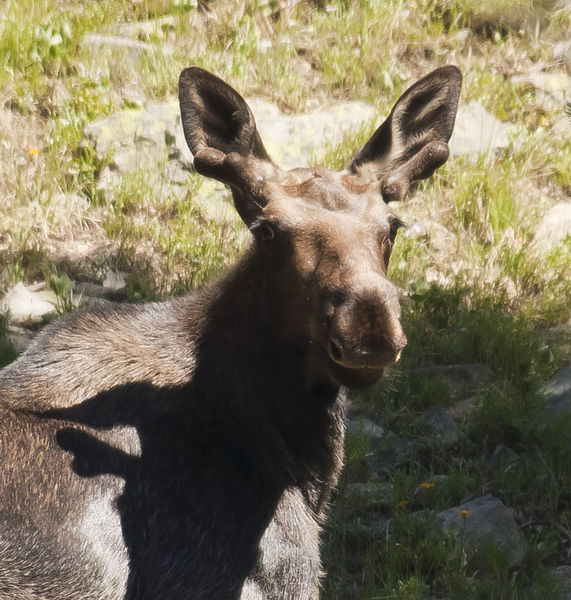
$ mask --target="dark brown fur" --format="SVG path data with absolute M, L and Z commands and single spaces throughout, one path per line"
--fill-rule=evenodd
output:
M 385 275 L 398 221 L 383 201 L 381 189 L 392 199 L 403 197 L 411 180 L 426 177 L 445 160 L 460 88 L 460 74 L 453 66 L 432 72 L 404 94 L 389 117 L 343 173 L 319 169 L 279 170 L 268 158 L 247 105 L 237 93 L 213 75 L 194 67 L 181 73 L 180 96 L 184 128 L 198 171 L 230 185 L 237 209 L 254 236 L 253 244 L 234 268 L 205 291 L 165 303 L 78 312 L 47 328 L 19 360 L 0 373 L 0 599 L 169 599 L 316 600 L 320 586 L 319 531 L 342 464 L 345 387 L 371 384 L 399 357 L 405 343 L 396 291 Z

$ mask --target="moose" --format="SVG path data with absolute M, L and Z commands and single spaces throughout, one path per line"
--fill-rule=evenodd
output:
M 233 88 L 202 68 L 188 67 L 180 75 L 179 94 L 183 128 L 197 172 L 230 186 L 236 210 L 252 234 L 251 244 L 233 268 L 202 290 L 167 302 L 82 309 L 48 326 L 20 358 L 0 372 L 0 599 L 5 600 L 173 600 L 317 600 L 320 586 L 320 534 L 342 465 L 347 389 L 376 383 L 386 368 L 398 361 L 405 344 L 396 287 L 387 279 L 387 266 L 400 222 L 387 203 L 405 198 L 412 182 L 429 176 L 446 161 L 462 82 L 458 68 L 445 65 L 419 80 L 400 97 L 389 115 L 343 172 L 311 167 L 282 171 L 268 156 L 247 103 Z

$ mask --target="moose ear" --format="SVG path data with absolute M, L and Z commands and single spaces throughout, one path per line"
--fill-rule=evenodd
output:
M 447 66 L 435 70 L 417 82 L 402 95 L 393 108 L 389 116 L 355 157 L 349 167 L 350 172 L 367 177 L 373 176 L 381 181 L 381 191 L 386 202 L 402 199 L 408 191 L 411 181 L 426 178 L 447 160 L 449 152 L 447 143 L 451 136 L 455 120 L 462 79 L 459 69 L 454 66 Z
M 231 186 L 237 210 L 247 224 L 254 219 L 255 214 L 264 203 L 263 184 L 266 178 L 275 168 L 266 151 L 257 130 L 254 118 L 245 100 L 232 88 L 218 77 L 198 67 L 191 67 L 182 71 L 179 80 L 179 98 L 183 129 L 187 143 L 194 157 L 194 165 L 197 172 L 216 179 Z

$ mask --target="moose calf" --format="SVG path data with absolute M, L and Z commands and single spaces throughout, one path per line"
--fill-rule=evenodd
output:
M 311 167 L 282 171 L 268 157 L 247 104 L 239 94 L 215 76 L 195 66 L 182 71 L 179 90 L 183 127 L 198 172 L 230 185 L 236 209 L 254 237 L 251 246 L 233 268 L 204 291 L 163 303 L 82 310 L 45 329 L 24 355 L 0 373 L 0 599 L 5 600 L 117 600 L 318 599 L 320 570 L 319 534 L 342 465 L 345 389 L 375 383 L 387 366 L 397 362 L 405 344 L 396 289 L 387 278 L 387 265 L 400 222 L 386 203 L 405 197 L 411 181 L 427 177 L 446 160 L 462 80 L 457 68 L 449 66 L 435 70 L 404 93 L 388 117 L 343 172 Z

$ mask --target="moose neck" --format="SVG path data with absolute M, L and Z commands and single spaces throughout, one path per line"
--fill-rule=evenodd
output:
M 234 393 L 241 393 L 233 386 L 235 377 L 241 379 L 250 393 L 270 392 L 276 397 L 282 387 L 287 391 L 289 409 L 293 408 L 291 398 L 313 393 L 334 398 L 340 390 L 340 386 L 334 384 L 316 356 L 309 339 L 292 335 L 292 329 L 287 322 L 285 304 L 288 300 L 276 286 L 266 257 L 251 247 L 232 269 L 208 290 L 202 331 L 197 346 L 198 366 L 208 359 L 208 367 L 216 365 L 226 376 L 218 378 L 221 386 L 231 385 Z M 307 405 L 300 407 L 307 414 Z
M 213 410 L 220 410 L 232 413 L 241 430 L 255 436 L 262 432 L 261 441 L 268 444 L 268 461 L 296 470 L 295 479 L 304 478 L 310 472 L 323 474 L 339 469 L 344 425 L 344 402 L 340 387 L 332 383 L 320 369 L 306 341 L 286 335 L 281 303 L 263 259 L 251 248 L 233 269 L 207 290 L 203 324 L 196 343 L 197 359 L 194 381 L 201 388 L 209 390 L 208 406 Z M 271 456 L 277 447 L 281 457 Z

